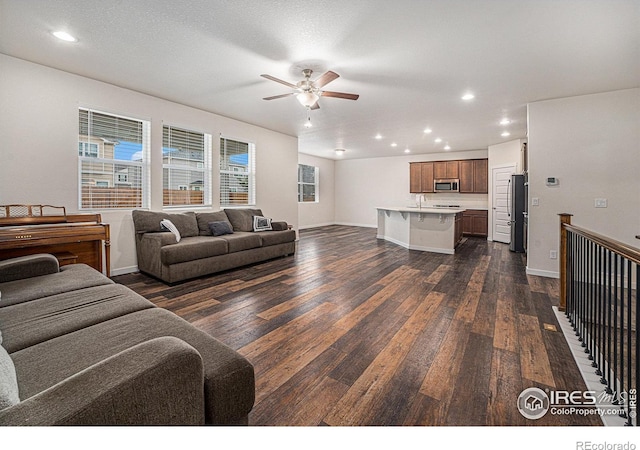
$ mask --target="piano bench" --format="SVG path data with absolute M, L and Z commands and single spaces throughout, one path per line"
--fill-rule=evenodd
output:
M 60 266 L 62 266 L 72 264 L 76 264 L 78 259 L 78 256 L 70 252 L 66 251 L 64 252 L 59 252 L 53 253 L 53 257 L 54 255 L 58 261 Z

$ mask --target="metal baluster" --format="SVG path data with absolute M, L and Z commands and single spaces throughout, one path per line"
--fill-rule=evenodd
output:
M 622 385 L 625 395 L 625 400 L 624 402 L 625 410 L 622 416 L 627 418 L 626 426 L 631 425 L 631 418 L 628 413 L 629 409 L 628 395 L 631 388 L 631 349 L 631 342 L 632 298 L 632 262 L 627 259 L 627 271 L 628 275 L 627 280 L 627 318 L 626 322 L 627 336 L 627 352 L 626 350 L 627 358 L 627 386 Z M 624 332 L 624 328 L 620 331 Z M 624 358 L 624 351 L 623 356 Z
M 624 330 L 625 308 L 625 291 L 624 287 L 625 271 L 624 259 L 621 258 L 621 265 L 622 271 L 620 299 L 620 316 L 619 339 L 620 340 L 619 375 L 618 383 L 616 391 L 616 397 L 618 397 L 624 388 L 625 370 L 624 372 L 625 365 L 624 356 L 625 352 L 624 339 Z M 621 418 L 625 416 L 620 413 Z

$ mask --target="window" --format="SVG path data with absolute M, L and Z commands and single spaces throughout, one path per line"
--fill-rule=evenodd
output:
M 194 205 L 211 205 L 210 192 L 210 173 L 211 135 L 164 125 L 163 130 L 163 206 Z
M 98 144 L 94 143 L 84 142 L 79 142 L 79 156 L 81 156 L 97 158 L 99 154 Z
M 319 201 L 318 196 L 318 188 L 319 168 L 307 165 L 299 164 L 298 169 L 298 202 L 315 202 Z
M 251 205 L 255 204 L 255 145 L 251 143 L 242 142 L 224 138 L 220 139 L 220 203 L 222 206 L 245 205 Z
M 79 134 L 78 147 L 79 169 L 79 204 L 81 209 L 139 208 L 148 206 L 148 170 L 147 165 L 149 150 L 150 122 L 104 113 L 88 109 L 79 108 Z

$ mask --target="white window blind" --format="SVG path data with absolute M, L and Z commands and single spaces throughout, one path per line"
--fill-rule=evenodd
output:
M 210 191 L 210 173 L 211 135 L 164 125 L 163 130 L 163 206 L 206 205 L 211 205 Z
M 114 115 L 88 109 L 79 108 L 79 139 L 78 143 L 79 171 L 79 205 L 81 209 L 97 209 L 138 208 L 147 206 L 149 193 L 147 163 L 149 151 L 150 122 L 146 121 Z
M 319 168 L 307 165 L 299 164 L 298 167 L 298 202 L 318 202 L 318 180 Z
M 220 204 L 223 206 L 246 205 L 251 205 L 255 204 L 255 144 L 243 142 L 224 138 L 220 138 Z

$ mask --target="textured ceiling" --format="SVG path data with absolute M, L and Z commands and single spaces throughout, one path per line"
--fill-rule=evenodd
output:
M 441 152 L 447 142 L 453 151 L 478 149 L 526 136 L 526 104 L 534 101 L 636 87 L 640 86 L 640 0 L 446 0 L 289 1 L 279 0 L 134 0 L 0 0 L 0 52 L 13 56 L 149 94 L 299 137 L 300 152 L 334 158 L 334 148 L 347 148 L 343 159 L 399 155 L 408 147 L 413 153 Z M 319 110 L 311 111 L 312 129 L 303 128 L 307 113 L 294 97 L 264 102 L 263 97 L 287 93 L 288 87 L 259 77 L 264 73 L 295 83 L 302 78 L 301 69 L 311 67 L 317 76 L 329 69 L 342 75 L 324 89 L 361 94 L 358 101 L 322 97 Z M 58 28 L 67 30 L 79 39 L 73 45 L 54 39 L 50 33 Z M 467 90 L 475 92 L 475 100 L 466 103 L 459 98 Z M 504 115 L 514 120 L 507 128 L 498 123 Z M 425 126 L 434 130 L 429 136 L 423 133 Z M 511 133 L 510 137 L 500 137 L 505 128 Z

